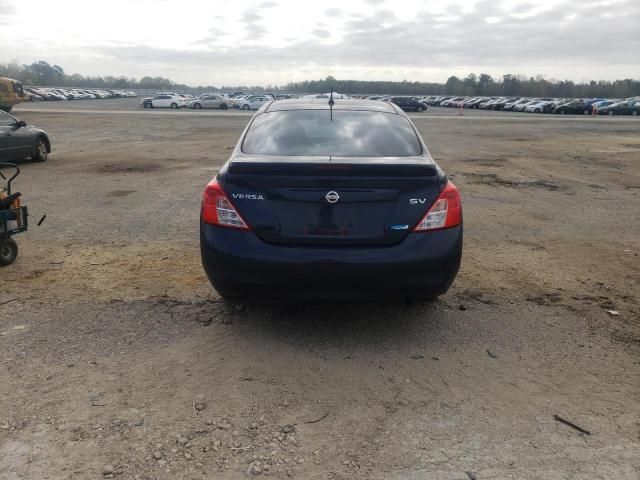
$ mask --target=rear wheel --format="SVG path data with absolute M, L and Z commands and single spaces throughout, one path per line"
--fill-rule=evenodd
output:
M 590 113 L 591 112 L 587 109 L 585 109 L 583 113 L 585 114 L 583 115 L 589 115 Z
M 607 113 L 611 116 L 615 115 L 614 114 L 614 111 L 612 110 L 611 110 Z
M 566 111 L 565 110 L 561 110 L 560 113 L 560 114 L 565 115 L 566 113 Z
M 227 110 L 228 108 L 227 104 L 226 103 L 222 103 L 220 107 L 223 110 Z
M 34 152 L 33 159 L 38 162 L 43 162 L 47 160 L 48 154 L 46 141 L 42 137 L 38 137 L 35 144 L 34 148 Z
M 171 106 L 172 109 L 177 109 L 178 107 L 179 106 L 175 103 L 172 103 Z
M 18 253 L 18 247 L 16 242 L 11 238 L 5 238 L 0 241 L 0 266 L 7 266 L 11 264 L 16 260 Z
M 420 106 L 419 107 L 418 106 L 416 110 L 419 114 L 420 113 L 424 111 L 424 108 Z
M 416 303 L 433 303 L 440 297 L 437 295 L 425 295 L 427 296 L 406 297 L 404 298 L 406 306 L 410 306 Z
M 638 110 L 633 110 L 631 114 L 634 116 L 637 116 L 639 114 Z
M 250 106 L 249 108 L 249 105 L 246 104 L 242 106 L 242 109 L 245 110 L 249 110 Z
M 242 300 L 246 297 L 244 297 L 237 295 L 227 293 L 223 291 L 216 290 L 225 303 L 230 304 L 236 303 Z
M 201 109 L 202 107 L 200 103 L 195 103 L 193 107 L 196 109 Z
M 146 102 L 143 104 L 144 108 L 151 108 L 152 106 L 150 102 Z
M 240 292 L 234 292 L 232 293 L 219 288 L 214 285 L 214 288 L 221 298 L 224 303 L 225 304 L 230 307 L 233 307 L 234 304 L 242 303 L 242 302 L 247 300 L 247 297 L 241 295 Z

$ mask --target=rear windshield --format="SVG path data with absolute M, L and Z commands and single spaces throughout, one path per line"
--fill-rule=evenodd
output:
M 332 122 L 329 110 L 297 110 L 262 113 L 255 118 L 246 135 L 241 149 L 246 154 L 293 156 L 334 156 L 395 157 L 417 156 L 422 153 L 421 144 L 410 122 L 401 115 L 378 112 L 334 110 Z

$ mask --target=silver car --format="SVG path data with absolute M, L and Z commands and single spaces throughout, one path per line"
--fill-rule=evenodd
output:
M 196 99 L 192 100 L 189 104 L 190 108 L 198 109 L 205 108 L 216 108 L 226 110 L 231 106 L 231 101 L 227 98 L 223 97 L 219 95 L 202 95 Z

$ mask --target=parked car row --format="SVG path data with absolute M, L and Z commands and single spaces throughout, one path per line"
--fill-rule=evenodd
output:
M 601 115 L 640 115 L 640 96 L 624 99 L 588 98 L 582 99 L 539 97 L 494 97 L 446 96 L 422 96 L 354 95 L 353 98 L 393 102 L 405 111 L 424 112 L 431 106 L 455 108 L 493 110 L 538 113 Z M 248 111 L 257 110 L 266 103 L 274 100 L 300 97 L 294 94 L 254 93 L 236 92 L 220 94 L 203 93 L 197 96 L 172 92 L 162 92 L 150 97 L 143 98 L 140 104 L 146 108 L 183 108 L 204 109 L 211 108 L 224 110 L 234 108 Z M 302 95 L 303 98 L 329 98 L 330 93 Z M 345 94 L 333 92 L 334 99 L 350 98 Z
M 257 110 L 264 104 L 270 101 L 284 99 L 299 98 L 301 95 L 287 94 L 261 93 L 254 93 L 234 92 L 229 94 L 220 94 L 214 96 L 219 97 L 218 101 L 222 101 L 227 106 L 219 108 L 235 108 L 245 110 Z
M 230 95 L 229 99 L 234 102 L 233 107 L 245 110 L 257 110 L 265 103 L 273 100 L 294 98 L 299 97 L 291 94 L 283 95 L 277 95 L 270 93 L 264 93 L 260 94 L 238 95 Z M 405 111 L 422 112 L 428 110 L 428 105 L 416 97 L 404 96 L 371 96 L 366 99 L 388 101 L 396 104 Z M 350 97 L 344 94 L 336 92 L 324 93 L 303 95 L 302 98 L 309 99 L 320 98 L 329 99 L 332 94 L 334 100 L 348 99 Z
M 379 95 L 371 95 L 367 96 L 357 95 L 352 98 L 358 98 L 362 99 L 384 101 L 393 103 L 399 106 L 403 111 L 420 112 L 427 111 L 429 104 L 425 101 L 425 97 L 413 96 L 401 96 Z
M 444 107 L 470 109 L 496 110 L 535 113 L 573 114 L 597 115 L 640 115 L 640 97 L 633 97 L 625 99 L 587 98 L 580 99 L 560 98 L 502 97 L 478 97 L 456 96 L 430 96 L 420 100 L 428 105 Z
M 94 99 L 124 98 L 137 97 L 136 93 L 132 91 L 99 89 L 60 88 L 42 87 L 24 87 L 24 91 L 31 101 L 48 101 L 71 100 Z
M 196 96 L 190 94 L 171 92 L 161 92 L 151 97 L 144 97 L 139 104 L 145 108 L 166 108 L 219 109 L 226 110 L 231 108 L 235 108 L 245 110 L 257 110 L 264 104 L 272 100 L 290 98 L 296 98 L 297 96 L 286 94 L 277 95 L 270 93 L 249 94 L 242 92 L 236 92 L 225 94 L 204 93 Z

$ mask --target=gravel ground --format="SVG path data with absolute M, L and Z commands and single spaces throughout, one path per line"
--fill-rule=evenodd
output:
M 2 269 L 3 288 L 0 292 L 0 479 L 234 479 L 247 477 L 361 479 L 637 479 L 640 475 L 640 221 L 640 123 L 636 119 L 565 117 L 472 112 L 462 117 L 447 109 L 430 109 L 427 116 L 412 116 L 434 155 L 462 191 L 465 211 L 465 249 L 461 273 L 449 293 L 434 302 L 224 304 L 210 287 L 199 264 L 198 220 L 201 189 L 225 160 L 249 117 L 239 112 L 147 112 L 126 100 L 18 105 L 14 114 L 49 131 L 55 149 L 46 164 L 25 163 L 17 185 L 35 218 L 47 213 L 45 224 L 17 237 L 21 250 L 17 263 Z M 591 432 L 587 435 L 554 419 L 555 414 Z

